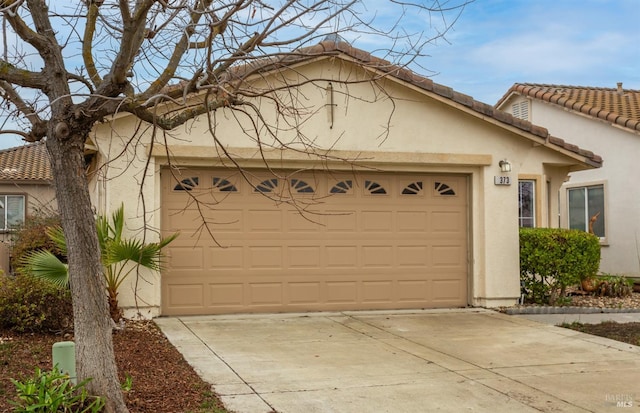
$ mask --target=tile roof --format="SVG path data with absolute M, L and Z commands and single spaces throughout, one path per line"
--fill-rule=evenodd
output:
M 513 92 L 536 99 L 558 105 L 583 114 L 607 121 L 625 128 L 640 132 L 640 90 L 623 89 L 622 83 L 618 83 L 617 88 L 605 88 L 543 84 L 515 83 L 496 105 L 496 108 L 505 101 Z
M 32 183 L 52 182 L 52 176 L 48 153 L 46 150 L 44 141 L 22 146 L 0 150 L 0 181 L 7 182 L 7 181 L 14 182 L 18 181 L 22 183 Z

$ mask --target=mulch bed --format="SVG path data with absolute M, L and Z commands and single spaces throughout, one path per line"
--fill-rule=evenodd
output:
M 640 346 L 640 322 L 620 323 L 608 321 L 598 324 L 588 324 L 574 323 L 561 325 L 563 327 L 568 328 L 589 334 L 595 335 L 638 346 Z
M 133 388 L 124 395 L 131 413 L 156 412 L 170 412 L 181 413 L 205 411 L 210 412 L 226 412 L 217 398 L 211 393 L 209 385 L 201 380 L 180 354 L 168 341 L 152 321 L 144 322 L 128 322 L 126 329 L 114 331 L 114 346 L 121 382 L 125 381 L 126 374 L 133 378 Z M 8 402 L 15 398 L 15 388 L 9 378 L 23 379 L 32 375 L 36 367 L 46 370 L 52 369 L 51 350 L 53 343 L 73 339 L 59 335 L 21 334 L 0 330 L 0 413 L 11 412 L 13 407 Z

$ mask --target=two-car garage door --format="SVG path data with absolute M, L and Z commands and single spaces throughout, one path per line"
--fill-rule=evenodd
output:
M 240 172 L 228 169 L 162 170 L 162 230 L 164 235 L 179 231 L 181 235 L 165 250 L 167 257 L 162 276 L 162 314 L 169 315 L 332 310 L 420 308 L 463 306 L 467 304 L 468 197 L 467 177 L 459 175 L 303 172 L 299 173 L 248 171 Z

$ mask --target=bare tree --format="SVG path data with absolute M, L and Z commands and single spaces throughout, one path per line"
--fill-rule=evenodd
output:
M 111 412 L 127 412 L 120 390 L 112 345 L 112 327 L 108 312 L 94 218 L 89 193 L 84 154 L 85 144 L 95 125 L 120 112 L 128 112 L 156 131 L 169 131 L 197 117 L 225 107 L 258 121 L 247 132 L 261 148 L 260 134 L 266 132 L 275 144 L 309 152 L 315 148 L 308 141 L 298 146 L 278 141 L 277 127 L 297 128 L 295 121 L 286 125 L 270 125 L 252 100 L 257 97 L 268 98 L 279 112 L 297 114 L 300 102 L 293 98 L 285 98 L 287 88 L 298 86 L 284 83 L 262 90 L 253 89 L 246 79 L 302 59 L 308 59 L 336 51 L 314 46 L 328 35 L 331 41 L 338 41 L 340 36 L 354 40 L 376 38 L 376 54 L 388 60 L 376 60 L 375 65 L 407 65 L 423 53 L 424 46 L 436 38 L 443 37 L 469 1 L 440 0 L 412 2 L 393 0 L 362 1 L 358 0 L 174 0 L 89 0 L 74 2 L 48 2 L 44 0 L 1 0 L 0 8 L 2 15 L 4 48 L 0 62 L 0 93 L 3 103 L 2 132 L 20 133 L 28 143 L 45 139 L 52 163 L 57 199 L 68 246 L 69 270 L 74 309 L 79 378 L 91 377 L 90 392 L 108 397 L 107 410 Z M 406 20 L 425 28 L 413 33 L 402 28 Z M 132 136 L 129 145 L 142 145 L 140 137 Z

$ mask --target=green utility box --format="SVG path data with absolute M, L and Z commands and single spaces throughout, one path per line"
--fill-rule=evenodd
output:
M 58 370 L 62 373 L 66 374 L 70 377 L 71 381 L 74 385 L 77 384 L 76 364 L 75 357 L 75 343 L 71 341 L 65 341 L 61 342 L 53 343 L 52 352 L 53 365 L 58 367 Z

